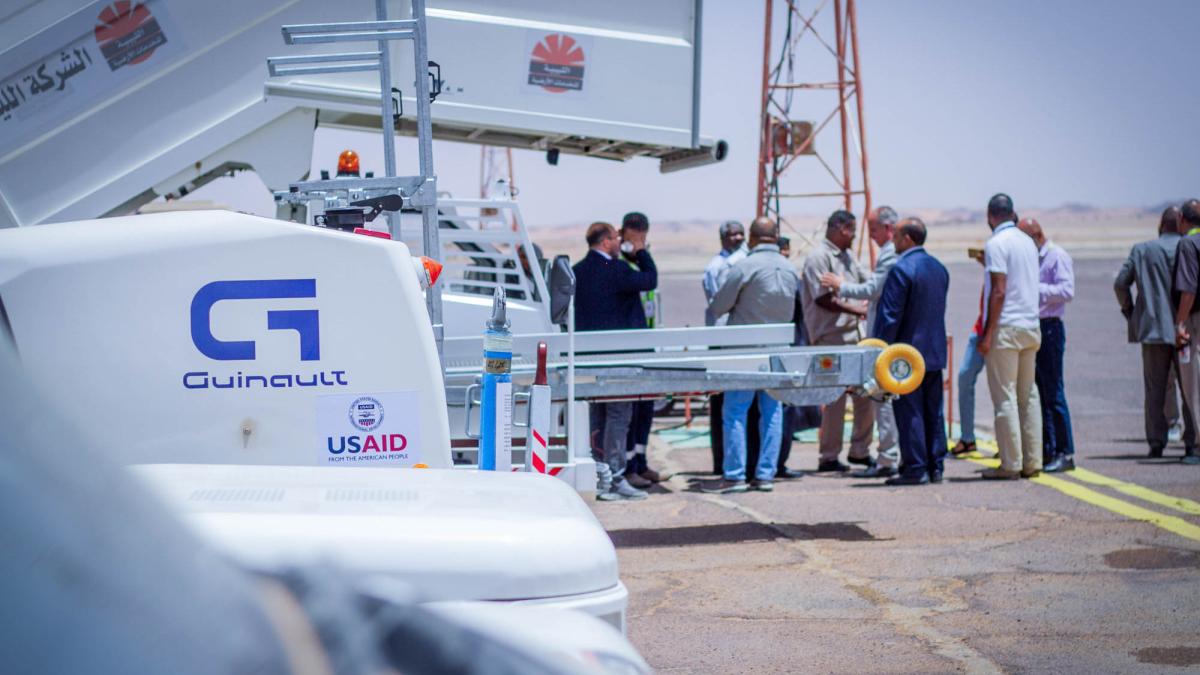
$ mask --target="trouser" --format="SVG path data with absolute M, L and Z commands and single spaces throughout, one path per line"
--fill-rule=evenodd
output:
M 786 464 L 790 457 L 791 448 L 794 441 L 794 434 L 799 430 L 801 408 L 785 404 L 782 407 L 781 442 L 777 465 L 777 474 L 786 468 Z M 757 453 L 752 453 L 748 446 L 748 463 L 753 466 L 757 464 Z
M 782 418 L 781 445 L 777 465 L 777 474 L 785 469 L 788 461 L 794 440 L 794 436 L 797 432 L 819 427 L 821 418 L 819 406 L 793 406 L 784 404 L 782 408 Z M 747 466 L 756 466 L 759 455 L 757 445 L 753 443 L 748 443 L 747 452 Z M 748 421 L 748 437 L 756 424 L 754 421 Z M 751 409 L 752 414 L 756 411 L 756 406 Z
M 898 431 L 892 400 L 882 402 L 875 402 L 875 414 L 878 437 L 877 449 L 878 465 L 885 467 L 895 467 L 900 459 L 900 454 L 898 442 Z
M 724 443 L 723 474 L 726 480 L 745 480 L 747 467 L 747 417 L 752 402 L 756 402 L 760 412 L 758 427 L 761 441 L 759 458 L 755 468 L 755 477 L 759 480 L 775 480 L 782 428 L 782 408 L 781 403 L 763 391 L 727 391 L 723 403 Z
M 1183 398 L 1184 418 L 1186 426 L 1189 415 L 1194 424 L 1199 419 L 1198 414 L 1200 410 L 1200 314 L 1192 314 L 1184 324 L 1191 337 L 1191 341 L 1180 350 L 1175 360 L 1177 366 L 1180 385 Z M 1182 357 L 1185 351 L 1190 359 L 1184 364 Z M 1194 446 L 1195 438 L 1190 444 L 1185 438 L 1185 445 L 1190 448 Z
M 943 472 L 944 458 L 947 452 L 946 431 L 943 410 L 943 393 L 942 370 L 926 371 L 922 384 L 914 391 L 895 400 L 894 407 L 899 435 L 899 448 L 903 463 L 903 474 L 907 477 L 932 476 Z
M 633 403 L 633 413 L 626 445 L 627 467 L 627 473 L 641 474 L 646 471 L 648 466 L 646 453 L 654 415 L 654 401 L 639 401 Z
M 987 378 L 995 413 L 995 434 L 1000 453 L 1001 468 L 1010 471 L 1027 471 L 1040 470 L 1042 466 L 1042 419 L 1041 406 L 1035 383 L 1036 357 L 1040 342 L 1040 331 L 1036 328 L 1029 329 L 1012 326 L 1000 326 L 996 333 L 994 344 L 986 357 Z
M 1178 368 L 1174 362 L 1175 352 L 1173 347 L 1169 351 L 1170 355 L 1165 398 L 1163 410 L 1168 429 L 1177 428 L 1182 422 L 1179 401 L 1179 383 L 1177 374 Z
M 985 361 L 983 356 L 976 348 L 979 336 L 973 332 L 967 343 L 962 362 L 957 375 L 958 400 L 960 415 L 960 440 L 969 443 L 975 442 L 974 426 L 975 416 L 975 389 L 978 376 L 985 366 Z
M 1168 415 L 1176 396 L 1172 373 L 1176 356 L 1175 346 L 1168 344 L 1142 344 L 1143 379 L 1144 389 L 1144 413 L 1146 440 L 1150 447 L 1160 449 L 1167 445 L 1169 429 L 1171 425 Z M 1183 437 L 1185 445 L 1190 447 L 1195 445 L 1195 422 L 1188 407 L 1184 406 L 1182 412 L 1184 427 Z
M 627 464 L 626 451 L 626 444 L 633 413 L 633 403 L 629 402 L 590 403 L 589 412 L 590 429 L 593 440 L 592 446 L 594 459 L 605 463 L 610 467 L 614 480 L 624 475 Z
M 869 445 L 874 424 L 875 410 L 874 400 L 859 396 L 845 393 L 824 407 L 819 435 L 819 446 L 820 460 L 824 462 L 837 460 L 841 450 L 844 432 L 844 418 L 847 398 L 852 399 L 853 411 L 853 422 L 849 454 L 853 459 L 869 457 Z
M 723 472 L 724 460 L 724 428 L 723 411 L 724 393 L 711 394 L 709 400 L 710 444 L 713 463 L 712 473 L 718 474 Z M 758 458 L 759 454 L 760 441 L 759 434 L 759 409 L 756 400 L 749 408 L 746 427 L 747 433 L 747 449 L 748 457 Z
M 1066 398 L 1063 366 L 1065 347 L 1065 327 L 1061 318 L 1046 318 L 1040 320 L 1041 343 L 1036 356 L 1035 379 L 1042 410 L 1043 460 L 1047 464 L 1060 455 L 1074 456 L 1073 434 L 1069 410 Z

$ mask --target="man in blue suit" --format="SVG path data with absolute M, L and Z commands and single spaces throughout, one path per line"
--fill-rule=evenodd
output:
M 949 281 L 947 269 L 923 248 L 927 228 L 919 218 L 907 218 L 897 228 L 893 239 L 899 258 L 887 278 L 879 302 L 873 335 L 889 343 L 903 342 L 914 346 L 924 358 L 926 370 L 922 384 L 914 391 L 897 399 L 893 405 L 900 441 L 902 468 L 900 475 L 886 481 L 888 485 L 918 485 L 941 482 L 947 441 L 943 410 L 943 389 L 942 372 L 946 364 L 946 333 L 944 320 Z
M 620 259 L 622 242 L 615 228 L 610 223 L 596 222 L 589 226 L 586 237 L 589 250 L 585 257 L 573 267 L 576 279 L 575 311 L 575 328 L 581 331 L 644 329 L 648 325 L 640 293 L 657 287 L 656 265 L 646 249 L 646 231 L 626 230 L 625 245 L 637 264 L 637 269 Z M 626 448 L 633 411 L 633 402 L 592 403 L 589 417 L 594 449 L 598 447 L 601 460 L 610 471 L 598 466 L 597 498 L 606 501 L 644 499 L 648 494 L 632 486 L 625 478 L 627 461 Z

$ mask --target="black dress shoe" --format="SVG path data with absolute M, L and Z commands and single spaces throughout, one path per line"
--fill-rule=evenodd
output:
M 1075 468 L 1073 456 L 1063 455 L 1058 455 L 1054 460 L 1044 465 L 1042 469 L 1043 473 L 1053 473 L 1074 470 Z
M 803 479 L 804 473 L 800 471 L 790 469 L 786 467 L 782 467 L 777 470 L 776 479 L 787 480 Z
M 854 472 L 850 475 L 855 478 L 889 478 L 898 475 L 897 469 L 893 467 L 879 465 L 877 464 L 864 470 Z
M 933 484 L 939 484 L 943 482 L 943 472 L 939 471 L 934 471 L 929 474 L 929 482 Z
M 830 460 L 828 461 L 821 461 L 818 466 L 817 472 L 821 473 L 826 472 L 844 472 L 849 471 L 850 467 L 847 465 L 837 460 Z
M 930 482 L 929 476 L 924 474 L 919 475 L 907 476 L 898 476 L 887 480 L 884 484 L 891 486 L 905 486 L 924 485 Z

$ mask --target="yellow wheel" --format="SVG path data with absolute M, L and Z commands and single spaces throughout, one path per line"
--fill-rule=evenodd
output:
M 918 350 L 910 345 L 899 343 L 886 347 L 876 360 L 874 369 L 876 381 L 883 390 L 891 394 L 904 395 L 912 392 L 922 383 L 925 372 L 925 362 Z
M 885 348 L 888 346 L 886 342 L 878 338 L 867 338 L 858 342 L 856 346 L 865 347 L 874 347 Z

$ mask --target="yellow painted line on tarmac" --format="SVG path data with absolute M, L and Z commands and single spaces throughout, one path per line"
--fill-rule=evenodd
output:
M 1149 523 L 1183 537 L 1200 542 L 1200 527 L 1179 517 L 1162 514 L 1110 496 L 1076 483 L 1046 474 L 1042 474 L 1029 480 L 1035 483 L 1052 488 L 1072 497 L 1130 519 Z M 1176 502 L 1176 498 L 1088 471 L 1086 475 L 1094 477 L 1099 481 L 1087 481 L 1095 484 L 1120 489 L 1116 484 L 1126 485 L 1144 494 L 1151 493 L 1159 496 L 1148 500 L 1157 503 L 1159 498 Z M 1000 464 L 996 458 L 984 457 L 976 452 L 962 457 L 977 464 L 994 467 Z M 978 446 L 991 450 L 997 449 L 993 441 L 977 441 Z M 1085 469 L 1076 469 L 1073 473 L 1077 474 Z
M 1087 469 L 1078 468 L 1068 474 L 1073 478 L 1086 483 L 1107 487 L 1132 497 L 1155 504 L 1176 510 L 1189 515 L 1200 515 L 1200 503 L 1189 499 L 1176 497 L 1166 494 L 1135 484 L 1108 477 Z
M 1130 519 L 1147 522 L 1189 539 L 1200 541 L 1200 527 L 1184 520 L 1177 516 L 1168 516 L 1101 493 L 1073 482 L 1045 474 L 1042 474 L 1030 480 L 1036 483 L 1046 485 L 1075 498 L 1118 514 Z

